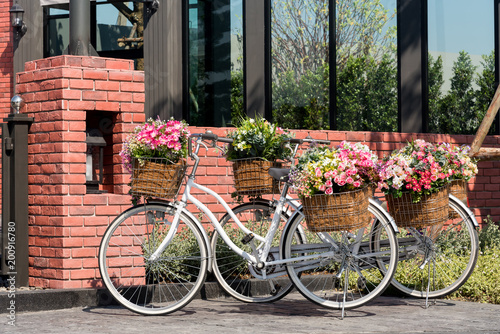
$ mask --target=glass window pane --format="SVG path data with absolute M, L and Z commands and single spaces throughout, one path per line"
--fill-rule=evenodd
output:
M 429 99 L 429 131 L 436 133 L 465 134 L 474 134 L 477 130 L 492 99 L 495 91 L 494 24 L 494 13 L 493 2 L 489 0 L 429 0 L 428 5 L 429 54 L 428 59 Z
M 45 56 L 50 57 L 55 56 L 62 55 L 69 45 L 69 10 L 53 8 L 49 8 L 49 15 L 47 18 L 47 33 L 46 44 L 44 52 Z
M 306 0 L 284 1 L 272 0 L 271 24 L 272 52 L 272 105 L 274 121 L 283 127 L 290 128 L 325 129 L 329 127 L 329 47 L 330 40 L 329 31 L 329 0 Z
M 96 39 L 96 51 L 127 50 L 141 48 L 143 44 L 143 4 L 129 2 L 104 3 L 104 4 L 97 3 L 96 8 L 96 26 L 97 30 Z
M 189 113 L 188 117 L 190 125 L 211 126 L 226 126 L 230 124 L 233 116 L 243 114 L 243 23 L 242 19 L 243 5 L 243 0 L 227 0 L 213 1 L 189 0 L 189 24 L 188 28 L 189 52 Z
M 338 0 L 336 10 L 336 63 L 337 77 L 336 126 L 338 130 L 357 131 L 397 131 L 398 100 L 397 85 L 396 12 L 396 0 Z
M 91 20 L 96 19 L 90 24 L 95 25 L 95 29 L 91 29 L 92 34 L 91 39 L 95 49 L 101 56 L 130 59 L 135 59 L 135 63 L 136 69 L 143 69 L 143 3 L 128 1 L 98 1 L 96 2 L 91 2 Z M 53 56 L 61 55 L 68 50 L 69 42 L 69 4 L 55 6 L 48 9 L 44 56 L 48 57 Z M 93 15 L 95 7 L 95 17 Z

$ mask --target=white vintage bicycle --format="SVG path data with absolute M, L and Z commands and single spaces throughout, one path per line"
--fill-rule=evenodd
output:
M 208 133 L 193 135 L 189 143 L 189 155 L 194 161 L 183 191 L 181 200 L 173 203 L 160 200 L 150 200 L 126 210 L 113 221 L 104 234 L 99 251 L 99 269 L 105 286 L 119 303 L 135 312 L 148 315 L 166 314 L 180 309 L 189 303 L 201 289 L 209 268 L 213 268 L 215 275 L 225 290 L 238 299 L 253 302 L 272 301 L 283 297 L 294 286 L 308 299 L 324 307 L 341 310 L 362 306 L 382 293 L 390 283 L 397 265 L 398 246 L 394 221 L 375 201 L 370 200 L 369 209 L 373 223 L 366 227 L 347 231 L 329 232 L 309 232 L 303 215 L 295 203 L 287 197 L 288 183 L 284 182 L 279 200 L 272 212 L 265 212 L 273 218 L 264 235 L 259 234 L 255 224 L 255 214 L 260 215 L 270 204 L 256 204 L 257 210 L 232 209 L 216 192 L 195 182 L 196 174 L 200 159 L 198 155 L 201 147 L 216 147 L 218 141 L 227 142 L 231 140 Z M 224 208 L 232 220 L 219 222 L 211 210 L 192 194 L 192 189 L 214 197 Z M 216 231 L 210 243 L 206 232 L 196 216 L 187 209 L 188 203 L 193 203 L 210 221 Z M 277 169 L 270 172 L 278 179 L 288 173 Z M 302 140 L 294 140 L 295 153 Z M 289 219 L 285 208 L 291 208 L 293 213 Z M 281 237 L 277 237 L 280 228 L 284 228 Z M 241 267 L 250 274 L 241 275 Z M 221 243 L 228 246 L 221 249 Z

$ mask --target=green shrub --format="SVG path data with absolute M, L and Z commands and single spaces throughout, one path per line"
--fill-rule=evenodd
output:
M 466 283 L 461 288 L 448 297 L 450 298 L 485 303 L 500 304 L 500 284 L 497 283 L 500 281 L 500 248 L 494 248 L 480 255 L 473 273 Z
M 478 236 L 480 244 L 480 251 L 483 252 L 487 251 L 489 249 L 495 248 L 500 249 L 500 230 L 499 226 L 492 221 L 489 216 L 484 220 L 487 225 L 478 231 Z
M 499 226 L 488 217 L 485 221 L 487 225 L 482 228 L 478 231 L 478 236 L 480 244 L 480 252 L 476 266 L 471 276 L 465 284 L 457 291 L 448 297 L 452 299 L 466 300 L 470 301 L 486 303 L 500 304 L 500 284 L 497 283 L 500 281 L 500 231 Z

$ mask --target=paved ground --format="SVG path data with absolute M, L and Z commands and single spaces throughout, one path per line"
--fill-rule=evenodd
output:
M 96 306 L 37 312 L 23 312 L 15 314 L 15 326 L 8 325 L 8 314 L 0 314 L 0 333 L 49 333 L 53 334 L 82 333 L 164 333 L 175 334 L 190 333 L 218 334 L 255 333 L 486 333 L 500 333 L 500 305 L 495 305 L 439 300 L 429 308 L 425 310 L 425 300 L 379 297 L 374 303 L 355 310 L 349 310 L 342 321 L 340 311 L 324 309 L 309 302 L 295 292 L 282 300 L 272 304 L 245 304 L 229 298 L 222 298 L 206 300 L 197 299 L 183 309 L 172 314 L 164 316 L 148 317 L 132 313 L 125 309 L 115 306 L 102 307 Z

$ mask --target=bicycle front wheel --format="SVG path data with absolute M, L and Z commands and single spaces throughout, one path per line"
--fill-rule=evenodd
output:
M 445 296 L 457 290 L 465 283 L 472 273 L 477 261 L 479 246 L 477 232 L 472 221 L 473 214 L 458 203 L 458 199 L 450 198 L 450 213 L 448 221 L 441 224 L 419 228 L 399 228 L 400 233 L 398 235 L 400 260 L 392 284 L 399 290 L 407 295 L 420 298 L 436 298 Z
M 157 259 L 152 260 L 151 256 L 170 230 L 175 213 L 175 208 L 165 204 L 145 204 L 133 207 L 124 212 L 113 221 L 106 231 L 100 245 L 99 256 L 99 268 L 103 282 L 112 295 L 120 304 L 137 313 L 148 315 L 156 315 L 170 313 L 182 308 L 191 301 L 202 286 L 206 278 L 208 252 L 206 243 L 203 235 L 196 224 L 186 215 L 181 213 L 179 225 L 172 240 Z
M 284 266 L 274 266 L 266 269 L 265 276 L 263 271 L 237 254 L 224 242 L 219 233 L 215 231 L 211 242 L 212 252 L 214 256 L 213 265 L 213 271 L 222 288 L 231 296 L 243 302 L 254 303 L 272 302 L 282 298 L 294 287 L 288 277 Z M 254 234 L 265 237 L 270 227 L 275 208 L 267 201 L 255 201 L 237 206 L 233 211 L 242 224 Z M 241 241 L 245 235 L 237 226 L 232 218 L 227 213 L 220 221 L 222 227 L 231 240 L 244 251 L 251 254 L 252 250 L 250 244 L 245 244 Z M 279 242 L 281 233 L 276 233 L 272 242 L 272 247 L 268 257 L 268 261 L 279 260 Z M 283 212 L 280 224 L 277 232 L 281 232 L 288 218 Z M 260 250 L 265 245 L 254 238 L 255 247 Z
M 299 291 L 309 300 L 324 307 L 335 309 L 350 309 L 359 307 L 371 301 L 382 293 L 390 283 L 397 264 L 397 240 L 389 221 L 379 206 L 370 202 L 369 209 L 371 216 L 371 220 L 366 227 L 351 230 L 331 232 L 312 232 L 308 230 L 306 222 L 302 215 L 297 215 L 287 227 L 282 246 L 283 258 L 296 260 L 287 265 L 288 274 Z M 304 245 L 297 244 L 293 236 L 300 227 L 304 230 Z M 374 217 L 382 223 L 375 226 L 371 224 Z M 384 268 L 384 273 L 379 270 L 380 265 Z

